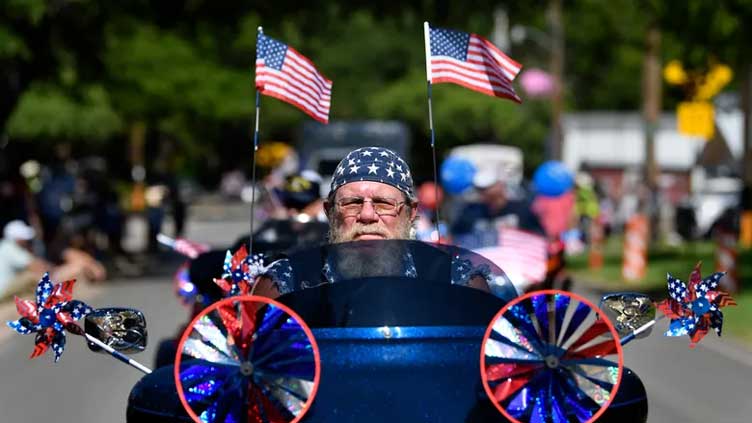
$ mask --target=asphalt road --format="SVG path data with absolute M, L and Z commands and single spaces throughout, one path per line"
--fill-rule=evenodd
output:
M 35 422 L 74 422 L 79 423 L 124 422 L 128 394 L 132 386 L 142 376 L 139 372 L 107 356 L 89 352 L 81 339 L 70 335 L 64 355 L 58 364 L 53 364 L 49 354 L 34 360 L 27 359 L 33 347 L 33 339 L 13 334 L 3 324 L 0 330 L 0 423 Z M 686 338 L 662 338 L 661 333 L 666 327 L 665 322 L 657 327 L 649 338 L 634 342 L 624 348 L 625 364 L 637 372 L 645 384 L 649 397 L 650 423 L 704 423 L 708 422 L 747 423 L 752 415 L 752 353 L 710 333 L 695 350 L 689 350 Z M 133 357 L 148 366 L 152 366 L 158 339 L 175 335 L 178 325 L 186 320 L 187 311 L 179 305 L 172 292 L 170 275 L 161 277 L 146 277 L 129 280 L 117 280 L 95 287 L 82 287 L 80 297 L 93 306 L 126 305 L 141 309 L 148 319 L 150 344 L 146 351 Z M 217 245 L 233 239 L 247 227 L 244 222 L 192 222 L 188 236 Z

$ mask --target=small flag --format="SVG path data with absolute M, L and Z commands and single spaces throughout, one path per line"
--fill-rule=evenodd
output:
M 429 35 L 430 51 L 429 82 L 434 83 L 454 83 L 491 96 L 506 98 L 521 104 L 521 100 L 514 91 L 512 83 L 522 66 L 507 56 L 487 39 L 478 35 L 449 29 L 435 28 L 430 28 Z
M 313 118 L 322 123 L 328 123 L 331 98 L 332 82 L 320 73 L 315 67 L 311 61 L 289 46 L 259 32 L 257 41 L 256 74 L 255 85 L 261 94 L 274 97 L 298 107 Z
M 189 258 L 194 259 L 200 255 L 210 250 L 210 247 L 206 244 L 195 242 L 181 237 L 175 239 L 174 245 L 173 247 L 175 251 Z
M 498 245 L 474 250 L 487 258 L 497 265 L 510 277 L 520 276 L 529 282 L 534 283 L 542 282 L 545 278 L 547 270 L 547 242 L 545 238 L 534 233 L 508 227 L 501 227 L 498 231 Z

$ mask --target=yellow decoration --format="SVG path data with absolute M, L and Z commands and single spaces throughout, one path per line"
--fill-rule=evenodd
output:
M 733 71 L 726 65 L 721 64 L 712 66 L 701 85 L 699 86 L 693 100 L 701 101 L 705 101 L 709 100 L 713 97 L 731 81 L 733 77 Z
M 292 148 L 283 142 L 273 141 L 271 142 L 265 143 L 260 146 L 257 152 L 256 160 L 258 165 L 265 168 L 274 168 L 280 165 L 286 156 L 292 153 Z
M 714 132 L 714 109 L 711 103 L 702 101 L 694 101 L 692 102 L 683 102 L 679 104 L 677 111 L 677 117 L 678 131 L 684 135 L 693 136 L 699 136 L 708 140 L 712 139 Z
M 741 216 L 740 229 L 740 242 L 743 248 L 752 248 L 752 211 L 744 211 Z
M 676 85 L 680 85 L 684 84 L 688 82 L 688 77 L 681 63 L 677 60 L 672 60 L 664 67 L 663 74 L 664 78 L 669 84 Z

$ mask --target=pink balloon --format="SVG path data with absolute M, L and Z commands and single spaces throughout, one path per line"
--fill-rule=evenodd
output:
M 569 228 L 570 221 L 575 204 L 574 192 L 570 191 L 562 195 L 555 197 L 549 197 L 541 195 L 536 196 L 533 202 L 532 207 L 533 212 L 538 215 L 540 221 L 546 233 L 550 237 L 557 237 Z
M 554 82 L 552 77 L 546 72 L 540 69 L 534 68 L 524 71 L 520 77 L 521 85 L 529 97 L 543 97 L 550 96 L 554 90 Z

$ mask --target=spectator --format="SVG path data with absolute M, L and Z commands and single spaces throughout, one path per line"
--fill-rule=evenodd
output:
M 37 233 L 34 229 L 21 220 L 14 220 L 5 225 L 3 232 L 3 237 L 0 241 L 0 299 L 13 295 L 35 284 L 46 268 L 46 262 L 35 257 L 30 251 L 31 242 Z
M 36 231 L 24 222 L 20 220 L 13 220 L 6 225 L 3 232 L 3 238 L 0 242 L 0 298 L 5 298 L 35 284 L 45 271 L 49 272 L 52 280 L 59 281 L 74 279 L 94 281 L 100 281 L 106 279 L 106 272 L 103 266 L 88 254 L 81 249 L 69 247 L 64 249 L 61 254 L 61 263 L 57 266 L 33 255 L 30 249 L 31 242 L 36 235 Z
M 494 175 L 478 174 L 473 181 L 481 202 L 469 204 L 462 209 L 453 223 L 451 230 L 455 244 L 467 248 L 479 248 L 498 245 L 497 232 L 499 227 L 512 227 L 542 235 L 546 235 L 537 216 L 532 212 L 530 202 L 526 200 L 518 200 L 510 198 L 507 194 L 507 190 L 504 182 L 497 179 Z

